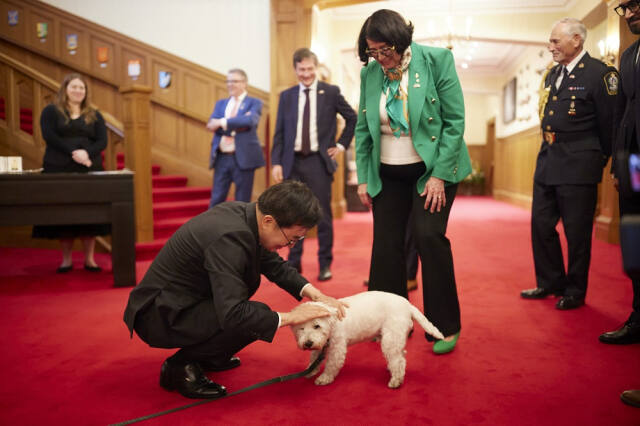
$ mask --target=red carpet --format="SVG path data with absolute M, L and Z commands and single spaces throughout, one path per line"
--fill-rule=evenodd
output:
M 624 405 L 618 398 L 622 390 L 640 387 L 640 345 L 615 347 L 599 343 L 596 336 L 621 324 L 629 314 L 632 288 L 622 272 L 619 247 L 594 241 L 587 307 L 567 312 L 556 311 L 553 300 L 523 301 L 518 291 L 535 286 L 529 236 L 529 212 L 485 198 L 459 197 L 454 204 L 449 232 L 453 247 L 464 324 L 458 346 L 453 353 L 436 357 L 420 332 L 414 334 L 407 346 L 408 367 L 405 384 L 398 390 L 387 389 L 388 374 L 377 343 L 364 343 L 351 348 L 344 368 L 332 386 L 318 387 L 305 378 L 277 384 L 147 421 L 146 424 L 179 425 L 206 424 L 245 425 L 281 424 L 288 425 L 376 425 L 399 424 L 458 425 L 640 425 L 640 409 Z M 95 274 L 79 269 L 62 276 L 53 273 L 60 260 L 57 251 L 22 249 L 0 249 L 0 308 L 2 313 L 1 344 L 0 425 L 105 425 L 130 419 L 194 402 L 158 387 L 159 367 L 170 351 L 149 348 L 137 338 L 130 340 L 121 318 L 130 288 L 113 288 L 108 256 L 98 256 L 98 261 L 108 271 Z M 371 239 L 371 221 L 369 213 L 351 213 L 336 222 L 334 280 L 317 285 L 328 294 L 343 296 L 365 290 L 361 282 L 367 277 Z M 210 376 L 232 392 L 259 381 L 305 369 L 308 355 L 296 349 L 290 330 L 282 329 L 272 344 L 258 342 L 240 353 L 243 365 L 238 369 Z M 265 282 L 256 297 L 277 310 L 290 309 L 296 302 L 272 284 Z M 317 274 L 316 241 L 309 239 L 303 266 L 306 277 L 314 279 Z M 420 290 L 411 293 L 411 300 L 422 308 Z M 139 279 L 148 266 L 148 262 L 138 262 Z M 76 269 L 83 264 L 78 253 Z

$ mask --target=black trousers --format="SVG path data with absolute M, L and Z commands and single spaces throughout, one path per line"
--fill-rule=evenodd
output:
M 177 362 L 220 361 L 227 360 L 242 349 L 257 340 L 254 333 L 247 330 L 232 329 L 222 330 L 217 327 L 213 328 L 213 324 L 218 324 L 212 300 L 204 300 L 183 313 L 184 324 L 201 323 L 201 327 L 190 326 L 186 328 L 179 325 L 174 325 L 175 330 L 167 325 L 163 309 L 152 303 L 137 314 L 134 328 L 139 337 L 152 347 L 167 348 L 181 348 L 170 358 Z
M 567 295 L 583 297 L 586 295 L 591 252 L 593 221 L 597 200 L 597 184 L 575 185 L 547 185 L 534 181 L 531 226 L 532 244 L 537 286 L 546 289 L 561 290 Z M 568 267 L 566 272 L 558 233 L 555 228 L 561 218 L 568 246 Z
M 333 176 L 329 174 L 322 158 L 319 154 L 315 153 L 307 156 L 296 155 L 292 172 L 290 178 L 305 183 L 319 200 L 322 210 L 322 217 L 317 226 L 318 244 L 318 261 L 320 269 L 330 267 L 333 259 L 332 248 L 333 250 L 333 228 L 331 204 L 331 188 Z M 295 246 L 290 249 L 288 259 L 289 263 L 297 267 L 300 266 L 303 250 L 304 240 L 300 240 Z
M 634 198 L 628 198 L 621 195 L 619 198 L 619 204 L 620 216 L 631 215 L 640 215 L 640 193 Z M 640 322 L 640 280 L 632 280 L 633 295 L 631 320 L 635 322 Z
M 408 298 L 406 282 L 407 278 L 405 239 L 408 225 L 413 234 L 422 266 L 423 300 L 425 314 L 446 337 L 456 333 L 461 329 L 459 303 L 457 293 L 450 242 L 445 235 L 450 211 L 455 197 L 457 185 L 450 185 L 445 188 L 446 206 L 439 212 L 430 213 L 424 209 L 425 197 L 421 197 L 417 190 L 417 180 L 426 171 L 423 162 L 407 165 L 381 165 L 380 172 L 382 183 L 382 190 L 373 200 L 374 235 L 369 280 L 369 290 L 387 291 Z

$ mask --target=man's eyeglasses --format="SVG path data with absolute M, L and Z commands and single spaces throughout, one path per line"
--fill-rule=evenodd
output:
M 365 52 L 368 56 L 373 58 L 376 59 L 381 56 L 386 58 L 391 56 L 395 50 L 395 46 L 391 46 L 389 47 L 385 47 L 381 49 L 366 49 Z
M 626 3 L 627 4 L 622 4 L 614 8 L 614 11 L 620 16 L 625 16 L 627 10 L 632 13 L 636 13 L 640 8 L 640 1 L 633 0 Z
M 244 82 L 244 80 L 235 79 L 233 80 L 226 80 L 226 84 L 230 84 L 231 83 L 235 84 Z
M 287 241 L 287 242 L 286 246 L 291 248 L 292 247 L 298 242 L 304 239 L 305 238 L 304 236 L 298 237 L 293 238 L 295 239 L 289 239 L 289 238 L 285 233 L 278 223 L 276 221 L 276 224 Z

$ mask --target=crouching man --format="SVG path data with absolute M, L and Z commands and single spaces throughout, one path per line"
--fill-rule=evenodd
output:
M 319 203 L 308 187 L 300 182 L 286 181 L 264 190 L 256 203 L 234 202 L 223 203 L 193 218 L 178 229 L 158 254 L 140 283 L 131 292 L 124 315 L 124 320 L 132 336 L 134 329 L 140 338 L 152 347 L 180 349 L 164 361 L 160 374 L 160 385 L 168 390 L 175 390 L 190 398 L 217 398 L 226 395 L 226 388 L 206 378 L 205 371 L 223 371 L 239 366 L 241 361 L 233 355 L 256 340 L 272 341 L 278 328 L 305 322 L 311 319 L 329 315 L 324 308 L 314 305 L 301 305 L 288 312 L 274 312 L 264 303 L 250 300 L 260 286 L 261 274 L 300 301 L 304 296 L 314 301 L 321 301 L 339 310 L 339 318 L 344 315 L 344 304 L 320 292 L 274 251 L 286 246 L 290 247 L 303 238 L 308 230 L 317 224 L 322 213 Z

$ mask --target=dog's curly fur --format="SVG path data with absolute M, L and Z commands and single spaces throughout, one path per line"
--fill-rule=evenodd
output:
M 291 327 L 299 349 L 312 350 L 310 364 L 314 362 L 326 344 L 326 361 L 323 373 L 315 379 L 315 385 L 325 385 L 333 382 L 344 364 L 348 345 L 371 339 L 378 338 L 392 378 L 388 383 L 389 388 L 397 388 L 404 382 L 406 364 L 405 353 L 406 340 L 415 319 L 426 332 L 440 339 L 444 338 L 438 329 L 414 306 L 405 298 L 391 293 L 376 291 L 368 291 L 341 299 L 347 303 L 346 316 L 338 321 L 335 309 L 318 302 L 306 302 L 320 304 L 332 312 L 332 316 L 319 318 Z M 320 370 L 318 366 L 308 377 L 315 375 Z

